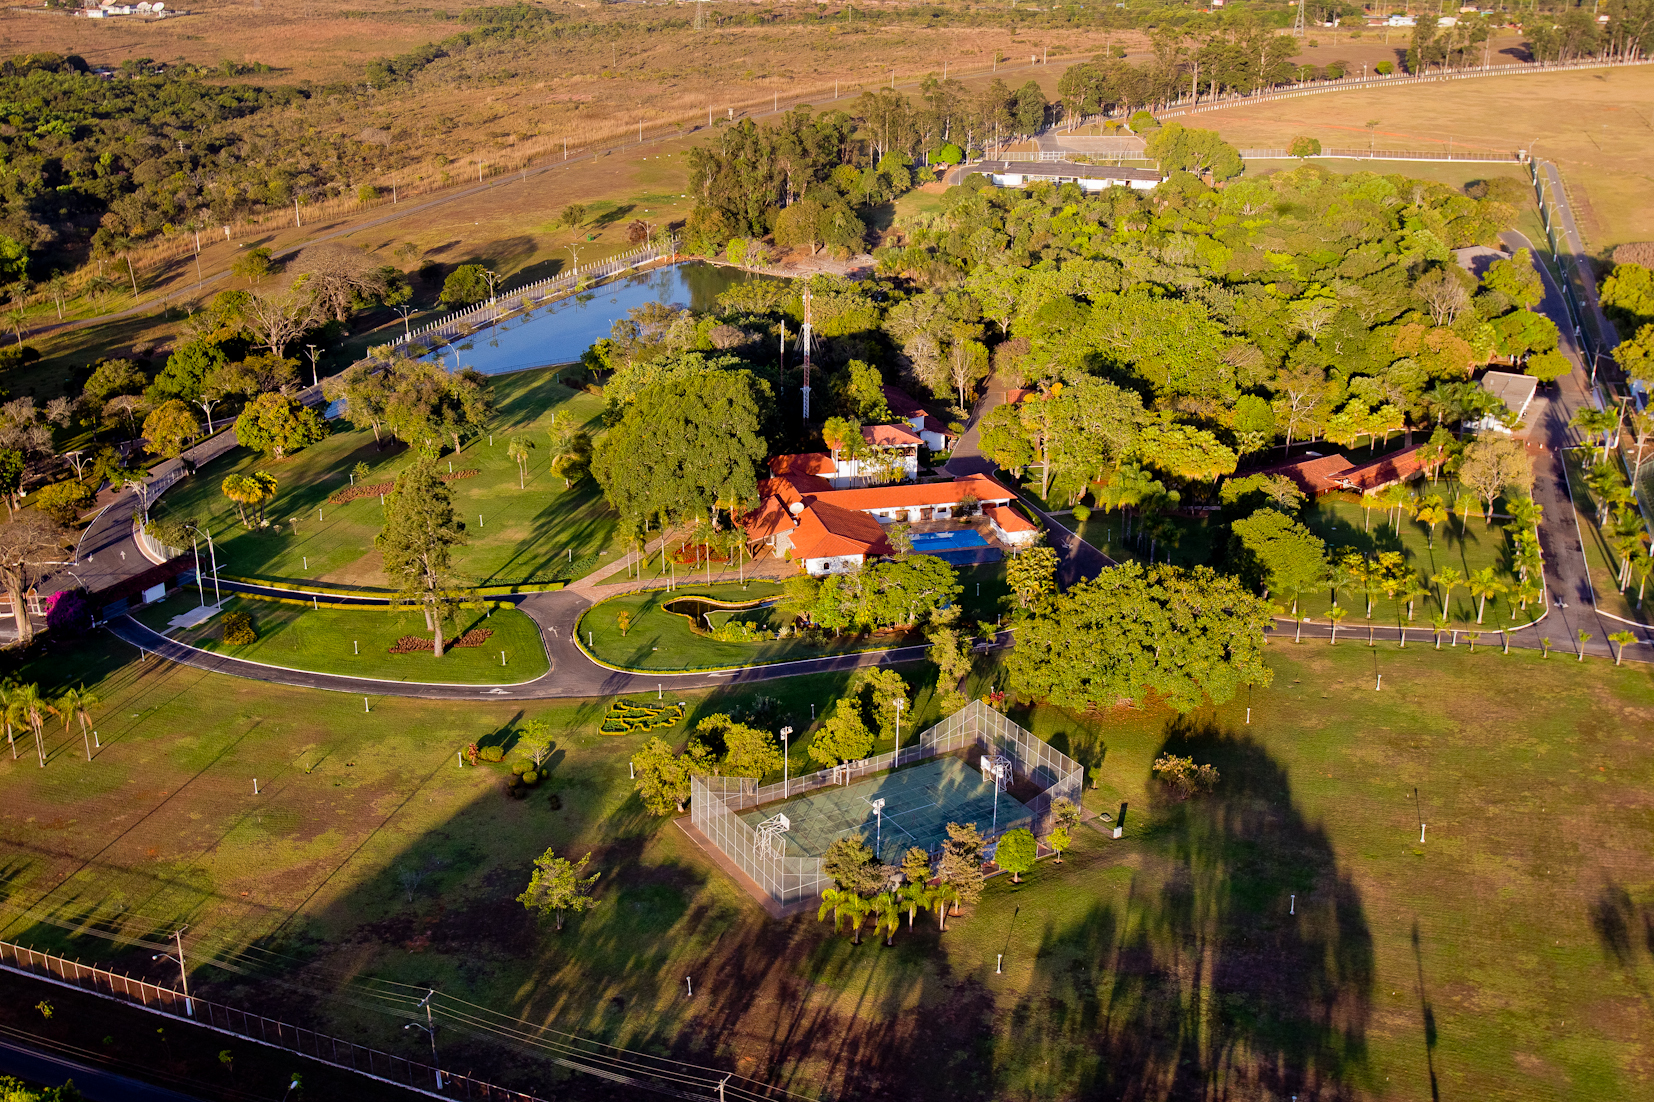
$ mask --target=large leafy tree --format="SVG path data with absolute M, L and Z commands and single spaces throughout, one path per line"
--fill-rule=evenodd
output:
M 62 560 L 71 540 L 69 533 L 53 519 L 35 509 L 18 511 L 9 521 L 0 525 L 0 589 L 9 597 L 14 614 L 19 642 L 26 645 L 32 640 L 33 632 L 25 599 L 28 589 L 41 579 L 51 564 Z
M 874 746 L 874 736 L 862 717 L 859 697 L 848 697 L 840 700 L 832 713 L 815 733 L 808 750 L 810 758 L 825 767 L 866 758 Z
M 595 446 L 590 470 L 610 503 L 625 518 L 654 518 L 669 522 L 711 515 L 718 505 L 732 507 L 757 501 L 756 471 L 769 449 L 761 431 L 760 399 L 768 397 L 768 386 L 744 372 L 709 371 L 686 377 L 666 380 L 642 389 L 617 426 L 601 437 Z
M 1110 708 L 1127 700 L 1139 706 L 1154 696 L 1180 711 L 1229 700 L 1241 685 L 1268 685 L 1273 674 L 1263 663 L 1264 632 L 1271 620 L 1264 600 L 1246 591 L 1239 580 L 1202 567 L 1184 569 L 1164 565 L 1148 568 L 1129 562 L 1080 583 L 1024 621 L 1006 665 L 1016 686 L 1058 705 L 1077 709 Z
M 236 437 L 240 444 L 269 454 L 280 460 L 309 445 L 324 440 L 328 433 L 326 423 L 317 411 L 281 394 L 267 393 L 259 396 L 238 417 L 235 424 Z
M 466 542 L 465 526 L 454 510 L 450 490 L 440 479 L 429 459 L 412 464 L 397 478 L 395 488 L 385 499 L 385 524 L 374 543 L 383 555 L 385 572 L 397 583 L 397 600 L 417 606 L 424 613 L 427 629 L 433 631 L 435 655 L 439 658 L 444 654 L 443 624 L 453 610 L 455 582 L 451 549 Z
M 193 439 L 200 434 L 201 427 L 183 400 L 173 398 L 165 401 L 149 414 L 144 422 L 143 433 L 149 450 L 155 454 L 175 459 Z
M 645 807 L 654 815 L 668 815 L 675 811 L 681 813 L 690 796 L 690 781 L 693 776 L 711 774 L 714 757 L 708 747 L 697 739 L 692 739 L 683 755 L 676 754 L 668 743 L 657 737 L 645 744 L 631 760 L 636 775 L 635 786 Z
M 760 779 L 781 769 L 784 756 L 769 732 L 738 722 L 722 712 L 705 718 L 695 728 L 695 740 L 704 740 L 709 751 L 715 743 L 721 745 L 724 756 L 715 769 L 723 775 Z
M 1301 524 L 1274 508 L 1262 508 L 1245 518 L 1235 521 L 1231 528 L 1233 547 L 1230 555 L 1244 577 L 1272 593 L 1292 595 L 1295 608 L 1298 594 L 1316 584 L 1327 570 L 1326 544 Z

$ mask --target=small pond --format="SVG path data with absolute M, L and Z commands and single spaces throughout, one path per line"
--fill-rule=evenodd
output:
M 716 628 L 709 617 L 719 613 L 741 613 L 771 608 L 778 603 L 777 597 L 736 604 L 720 603 L 697 597 L 680 597 L 663 602 L 660 607 L 666 612 L 687 617 L 697 630 L 710 631 Z
M 575 362 L 595 341 L 608 337 L 614 322 L 625 317 L 630 310 L 651 301 L 681 305 L 698 312 L 708 310 L 723 290 L 752 276 L 744 271 L 695 260 L 619 279 L 593 289 L 504 319 L 431 354 L 451 368 L 468 365 L 489 376 L 549 365 Z M 508 303 L 513 297 L 509 290 L 500 295 Z

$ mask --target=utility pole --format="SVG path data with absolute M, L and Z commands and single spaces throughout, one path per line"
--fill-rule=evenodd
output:
M 184 997 L 186 1013 L 193 1018 L 193 1002 L 189 994 L 185 958 L 181 941 L 181 934 L 190 927 L 186 925 L 177 929 L 174 934 L 176 949 L 176 955 L 163 953 L 153 955 L 152 960 L 158 960 L 164 958 L 176 961 L 180 968 L 180 977 L 182 992 Z
M 424 1026 L 416 1022 L 407 1023 L 403 1029 L 416 1029 L 426 1032 L 430 1040 L 437 1090 L 443 1089 L 443 1081 L 435 1041 L 435 1028 L 432 1013 L 431 1002 L 434 996 L 434 989 L 429 989 L 426 997 L 417 1005 L 424 1008 L 427 1013 L 427 1022 Z
M 802 386 L 802 417 L 806 424 L 810 418 L 810 377 L 812 330 L 811 294 L 807 286 L 803 292 L 804 317 L 801 339 L 803 377 Z

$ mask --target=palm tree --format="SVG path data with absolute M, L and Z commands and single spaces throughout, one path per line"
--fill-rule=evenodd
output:
M 950 905 L 956 907 L 959 901 L 959 893 L 956 887 L 946 882 L 941 882 L 926 890 L 925 905 L 937 915 L 939 923 L 939 932 L 945 932 L 947 915 Z
M 41 693 L 37 684 L 27 684 L 14 689 L 9 709 L 18 722 L 31 728 L 34 732 L 40 768 L 44 768 L 45 763 L 43 729 L 47 716 L 58 714 L 56 708 Z
M 1618 415 L 1613 411 L 1596 409 L 1592 407 L 1583 407 L 1577 410 L 1569 422 L 1571 426 L 1579 428 L 1587 438 L 1600 435 L 1602 450 L 1600 462 L 1607 462 L 1609 436 L 1613 429 L 1617 427 L 1619 420 Z
M 1490 597 L 1504 593 L 1508 587 L 1497 579 L 1494 567 L 1484 567 L 1471 573 L 1466 583 L 1472 597 L 1479 599 L 1477 623 L 1482 624 L 1486 600 Z
M 918 908 L 929 908 L 928 894 L 930 890 L 928 884 L 915 881 L 909 881 L 901 886 L 898 893 L 901 905 L 908 911 L 909 927 L 912 928 Z
M 893 893 L 887 891 L 881 893 L 869 902 L 869 908 L 875 920 L 874 929 L 875 934 L 882 930 L 886 931 L 886 947 L 893 945 L 894 934 L 899 928 L 903 902 Z
M 1449 621 L 1446 614 L 1434 616 L 1431 621 L 1434 638 L 1435 649 L 1440 650 L 1440 635 L 1449 629 Z
M 1582 629 L 1577 631 L 1578 647 L 1577 660 L 1582 662 L 1584 655 L 1584 646 L 1592 639 L 1592 634 Z
M 1331 640 L 1330 645 L 1336 645 L 1336 632 L 1338 624 L 1348 617 L 1348 610 L 1336 605 L 1330 609 L 1328 616 L 1331 626 Z
M 1469 653 L 1474 654 L 1474 646 L 1481 633 L 1477 631 L 1467 631 L 1467 641 L 1469 645 Z
M 1450 518 L 1450 514 L 1441 496 L 1437 494 L 1432 494 L 1420 500 L 1414 511 L 1416 519 L 1427 525 L 1429 535 L 1427 546 L 1433 551 L 1433 536 L 1436 525 Z
M 1445 615 L 1450 609 L 1453 589 L 1465 581 L 1464 576 L 1456 569 L 1448 567 L 1433 575 L 1431 581 L 1443 589 L 1440 607 Z
M 1619 666 L 1622 662 L 1626 647 L 1638 641 L 1635 634 L 1627 630 L 1622 630 L 1608 635 L 1610 641 L 1618 644 L 1618 650 L 1615 657 L 1615 665 Z
M 104 702 L 96 694 L 82 687 L 65 690 L 56 703 L 67 732 L 71 718 L 78 720 L 82 730 L 88 762 L 92 757 L 89 735 L 91 720 L 90 710 Z
M 860 930 L 867 917 L 872 910 L 872 904 L 854 891 L 830 888 L 822 892 L 822 903 L 818 913 L 818 920 L 824 920 L 829 911 L 834 915 L 836 933 L 846 921 L 853 925 L 853 944 L 859 944 Z
M 1376 495 L 1378 503 L 1385 508 L 1387 517 L 1393 512 L 1395 518 L 1391 526 L 1399 539 L 1400 534 L 1399 526 L 1403 513 L 1412 511 L 1414 496 L 1404 483 L 1396 483 L 1383 489 Z
M 515 461 L 519 467 L 520 481 L 520 489 L 526 489 L 526 468 L 530 457 L 529 452 L 536 447 L 535 443 L 526 436 L 516 435 L 509 438 L 507 453 L 509 458 Z
M 18 754 L 15 743 L 11 705 L 18 687 L 16 682 L 9 678 L 0 683 L 0 716 L 3 716 L 8 743 L 13 755 L 13 760 L 17 760 Z

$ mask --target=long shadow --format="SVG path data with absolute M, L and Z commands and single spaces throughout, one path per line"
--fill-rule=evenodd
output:
M 1123 904 L 1096 903 L 1079 919 L 1046 927 L 1036 952 L 1035 992 L 1014 1008 L 1001 1050 L 1012 1055 L 999 1088 L 1037 1096 L 1047 1092 L 1099 1098 L 1353 1097 L 1364 1079 L 1374 966 L 1371 938 L 1358 891 L 1340 869 L 1329 838 L 1295 807 L 1287 775 L 1261 744 L 1208 723 L 1180 719 L 1169 724 L 1161 751 L 1215 764 L 1222 776 L 1214 793 L 1179 804 L 1157 798 L 1144 861 Z

